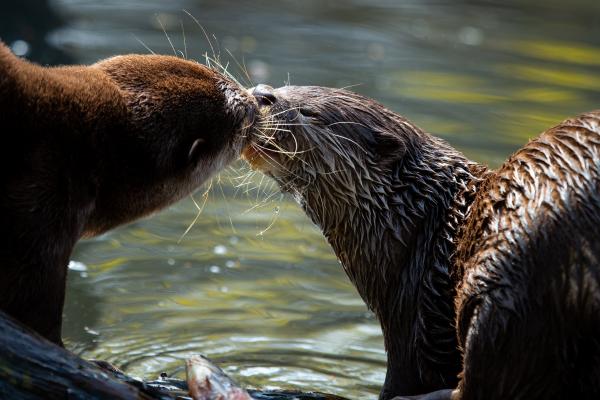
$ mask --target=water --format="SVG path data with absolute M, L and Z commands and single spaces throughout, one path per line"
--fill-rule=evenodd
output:
M 130 52 L 147 53 L 140 41 L 157 53 L 173 53 L 157 16 L 177 49 L 184 51 L 181 23 L 185 31 L 188 56 L 198 59 L 211 50 L 200 28 L 181 9 L 186 9 L 201 22 L 235 75 L 250 85 L 261 82 L 345 86 L 375 98 L 432 133 L 443 137 L 474 159 L 495 166 L 532 137 L 566 117 L 600 106 L 600 3 L 594 0 L 565 2 L 554 0 L 506 1 L 428 0 L 276 1 L 266 0 L 237 4 L 227 1 L 159 0 L 56 0 L 50 3 L 56 15 L 51 17 L 38 5 L 21 16 L 19 7 L 32 2 L 24 0 L 10 5 L 0 19 L 0 35 L 19 49 L 30 57 L 45 63 L 90 63 L 113 54 Z M 385 375 L 385 358 L 379 326 L 343 273 L 326 242 L 293 202 L 278 195 L 271 182 L 257 175 L 245 182 L 246 167 L 241 162 L 214 180 L 204 210 L 187 235 L 180 238 L 198 214 L 194 201 L 202 206 L 204 189 L 160 214 L 77 245 L 69 278 L 64 331 L 67 346 L 85 357 L 107 359 L 134 375 L 152 377 L 163 371 L 183 377 L 183 358 L 199 352 L 215 359 L 240 382 L 255 387 L 319 390 L 353 398 L 375 398 Z M 248 69 L 252 83 L 241 71 L 225 47 Z

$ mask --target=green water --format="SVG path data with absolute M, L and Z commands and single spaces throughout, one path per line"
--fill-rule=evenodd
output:
M 594 1 L 457 1 L 453 0 L 407 1 L 264 1 L 246 2 L 179 0 L 133 0 L 125 1 L 58 0 L 50 2 L 63 22 L 44 33 L 47 48 L 38 59 L 88 63 L 116 53 L 148 52 L 136 37 L 157 53 L 173 53 L 156 17 L 161 21 L 176 48 L 184 51 L 180 20 L 184 25 L 188 55 L 198 59 L 210 48 L 202 33 L 182 9 L 194 15 L 211 35 L 214 47 L 229 48 L 237 60 L 248 69 L 252 83 L 245 77 L 232 57 L 222 49 L 222 60 L 230 61 L 230 71 L 249 85 L 262 81 L 277 86 L 285 82 L 345 87 L 372 96 L 432 133 L 443 137 L 474 159 L 495 166 L 532 137 L 566 117 L 600 106 L 600 2 Z M 379 326 L 343 273 L 333 254 L 319 233 L 290 199 L 282 198 L 268 179 L 247 176 L 248 169 L 240 162 L 213 180 L 204 209 L 185 237 L 181 237 L 196 218 L 206 188 L 160 214 L 79 244 L 72 257 L 77 263 L 69 278 L 64 330 L 67 346 L 83 356 L 109 360 L 135 375 L 151 377 L 163 371 L 183 377 L 183 360 L 193 353 L 203 353 L 216 360 L 238 380 L 253 387 L 314 389 L 354 398 L 375 398 L 385 375 L 385 358 Z

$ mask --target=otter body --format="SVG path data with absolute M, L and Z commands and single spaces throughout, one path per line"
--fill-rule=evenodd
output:
M 497 172 L 469 160 L 443 141 L 428 134 L 370 99 L 342 90 L 313 87 L 286 87 L 275 90 L 261 85 L 254 90 L 262 115 L 251 144 L 243 154 L 252 166 L 275 178 L 282 190 L 292 193 L 312 220 L 319 225 L 363 299 L 379 318 L 388 355 L 387 375 L 380 398 L 388 399 L 401 395 L 417 395 L 450 387 L 424 398 L 478 399 L 596 397 L 600 394 L 600 124 L 600 112 L 587 114 L 553 128 L 512 156 Z
M 0 162 L 0 309 L 54 342 L 61 343 L 61 322 L 67 267 L 72 248 L 80 237 L 95 235 L 163 208 L 194 190 L 212 174 L 237 157 L 243 145 L 243 131 L 253 113 L 253 104 L 239 87 L 221 75 L 197 63 L 166 56 L 123 56 L 111 58 L 90 66 L 43 68 L 16 57 L 0 42 L 0 127 L 4 143 Z
M 457 242 L 457 271 L 461 278 L 456 299 L 458 337 L 464 356 L 462 378 L 455 398 L 466 399 L 600 399 L 600 110 L 567 120 L 549 130 L 517 152 L 496 171 L 490 172 L 482 182 Z

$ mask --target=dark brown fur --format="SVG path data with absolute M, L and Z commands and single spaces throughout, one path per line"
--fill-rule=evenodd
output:
M 499 169 L 493 172 L 471 161 L 443 141 L 428 134 L 370 99 L 342 90 L 313 87 L 286 87 L 275 90 L 261 86 L 254 93 L 262 107 L 262 123 L 257 124 L 254 143 L 244 152 L 251 164 L 276 179 L 282 190 L 292 193 L 315 223 L 320 226 L 354 285 L 381 322 L 388 358 L 388 370 L 381 399 L 457 387 L 454 399 L 500 399 L 599 398 L 600 388 L 600 111 L 586 114 L 551 129 L 516 153 Z M 450 398 L 452 390 L 445 390 L 425 398 Z
M 191 192 L 212 174 L 237 157 L 244 142 L 243 129 L 252 119 L 254 105 L 239 87 L 214 71 L 197 63 L 166 56 L 119 56 L 88 66 L 45 68 L 17 58 L 0 42 L 0 125 L 3 147 L 0 163 L 0 308 L 54 342 L 61 343 L 61 321 L 67 266 L 72 249 L 79 238 L 98 234 L 161 209 Z

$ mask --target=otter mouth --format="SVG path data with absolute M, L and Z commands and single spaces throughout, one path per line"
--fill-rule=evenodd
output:
M 275 145 L 272 141 L 263 139 L 255 127 L 250 134 L 251 136 L 242 151 L 241 158 L 249 163 L 252 169 L 258 170 L 265 174 L 272 176 L 281 162 L 279 161 L 280 152 L 276 149 Z
M 265 156 L 266 156 L 265 150 L 257 149 L 255 144 L 253 141 L 249 141 L 242 151 L 241 155 L 244 160 L 248 162 L 253 169 L 264 171 L 267 169 L 266 166 Z

